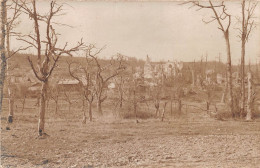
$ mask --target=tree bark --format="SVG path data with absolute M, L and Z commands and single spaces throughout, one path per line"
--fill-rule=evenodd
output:
M 39 117 L 38 128 L 39 135 L 42 136 L 44 132 L 45 120 L 45 116 L 46 104 L 46 100 L 47 88 L 48 82 L 46 81 L 44 82 L 42 82 L 41 96 L 40 99 Z
M 2 111 L 3 94 L 4 88 L 5 77 L 7 61 L 6 60 L 6 51 L 5 47 L 6 29 L 6 1 L 8 0 L 2 0 L 1 3 L 1 43 L 0 47 L 1 53 L 1 65 L 0 82 L 0 114 Z
M 229 36 L 229 32 L 228 30 L 224 33 L 225 35 L 226 46 L 227 58 L 227 73 L 228 85 L 230 101 L 230 110 L 233 117 L 235 116 L 234 110 L 233 95 L 232 78 L 232 69 L 231 56 L 230 45 Z

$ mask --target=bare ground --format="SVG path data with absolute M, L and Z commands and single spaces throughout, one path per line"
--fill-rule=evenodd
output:
M 81 124 L 81 118 L 58 118 L 52 119 L 49 115 L 46 124 L 46 132 L 48 135 L 43 138 L 37 137 L 37 113 L 29 110 L 23 114 L 17 113 L 15 117 L 14 123 L 7 125 L 6 120 L 7 112 L 5 111 L 2 116 L 1 133 L 1 163 L 3 167 L 66 167 L 84 168 L 95 167 L 189 167 L 250 167 L 260 167 L 260 121 L 256 120 L 252 122 L 237 121 L 233 120 L 227 121 L 219 121 L 209 117 L 205 112 L 201 112 L 194 109 L 188 109 L 187 113 L 179 118 L 166 116 L 166 121 L 162 122 L 157 119 L 140 120 L 138 124 L 133 120 L 114 120 L 110 118 L 95 120 L 91 123 L 85 125 Z

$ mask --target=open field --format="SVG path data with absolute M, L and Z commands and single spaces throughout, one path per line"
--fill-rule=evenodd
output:
M 1 160 L 3 167 L 81 167 L 174 167 L 259 167 L 260 163 L 260 120 L 258 119 L 252 122 L 237 121 L 233 120 L 225 121 L 219 121 L 209 117 L 205 111 L 199 111 L 193 108 L 188 108 L 181 117 L 174 117 L 166 116 L 164 123 L 157 119 L 139 120 L 138 125 L 135 120 L 127 119 L 129 120 L 116 119 L 112 115 L 97 119 L 94 116 L 94 123 L 87 122 L 86 126 L 81 123 L 81 112 L 75 112 L 76 107 L 72 110 L 74 114 L 61 115 L 55 114 L 50 110 L 46 113 L 46 136 L 39 138 L 37 130 L 37 121 L 38 115 L 35 109 L 27 107 L 33 107 L 34 101 L 30 102 L 22 115 L 19 111 L 15 114 L 14 123 L 8 125 L 6 121 L 7 111 L 8 110 L 6 106 L 1 119 L 1 133 L 2 148 Z M 20 107 L 18 103 L 18 111 Z M 67 112 L 63 110 L 63 114 Z

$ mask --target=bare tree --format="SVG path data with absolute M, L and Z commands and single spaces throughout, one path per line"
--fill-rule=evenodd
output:
M 166 107 L 166 106 L 168 102 L 164 102 L 163 111 L 161 118 L 162 123 L 163 122 L 165 117 Z
M 6 30 L 6 4 L 7 0 L 2 0 L 1 3 L 1 42 L 0 46 L 1 54 L 1 65 L 0 82 L 0 107 L 0 113 L 2 112 L 2 108 L 3 94 L 6 71 L 6 50 L 5 46 Z
M 85 99 L 88 103 L 89 120 L 92 121 L 93 117 L 92 112 L 92 106 L 95 95 L 95 88 L 93 82 L 92 76 L 93 76 L 90 70 L 88 69 L 92 68 L 90 66 L 91 60 L 88 60 L 88 58 L 86 58 L 87 64 L 83 66 L 81 65 L 80 67 L 77 63 L 77 68 L 72 69 L 72 63 L 68 63 L 69 67 L 69 72 L 72 77 L 78 81 L 81 88 L 81 92 L 83 93 L 84 100 Z M 84 110 L 83 115 L 83 124 L 86 124 L 86 114 Z M 85 74 L 83 75 L 80 78 L 80 74 Z M 84 107 L 84 103 L 83 101 L 83 105 Z
M 33 71 L 36 77 L 41 83 L 42 85 L 40 102 L 38 131 L 40 136 L 44 133 L 45 116 L 46 96 L 49 77 L 51 76 L 61 55 L 67 55 L 72 56 L 72 53 L 78 51 L 83 45 L 82 39 L 75 47 L 68 49 L 68 44 L 66 43 L 62 49 L 57 47 L 58 38 L 58 34 L 55 30 L 53 26 L 58 23 L 53 22 L 53 18 L 60 15 L 62 10 L 62 5 L 58 5 L 55 1 L 51 1 L 50 6 L 49 13 L 40 15 L 37 10 L 36 1 L 34 0 L 30 3 L 24 0 L 20 0 L 18 4 L 23 10 L 22 11 L 29 16 L 29 18 L 33 20 L 34 26 L 34 33 L 32 34 L 22 35 L 17 39 L 24 42 L 37 51 L 37 60 L 34 60 L 28 56 L 28 60 Z M 40 36 L 40 30 L 39 23 L 45 24 L 46 39 L 42 41 L 42 36 Z M 44 53 L 41 51 L 44 50 Z
M 240 34 L 238 36 L 241 40 L 241 82 L 242 99 L 241 104 L 242 102 L 240 113 L 240 117 L 242 117 L 245 112 L 245 105 L 246 101 L 245 94 L 245 56 L 246 46 L 246 42 L 248 42 L 250 33 L 252 32 L 252 30 L 256 25 L 255 26 L 254 13 L 255 9 L 258 3 L 257 2 L 253 2 L 250 0 L 246 2 L 247 1 L 243 0 L 241 4 L 242 10 L 242 20 L 239 18 L 237 18 L 241 24 L 241 28 L 238 28 Z
M 178 113 L 181 114 L 182 110 L 182 105 L 183 107 L 182 101 L 184 94 L 183 87 L 180 87 L 180 86 L 176 88 L 176 90 L 175 95 L 177 96 L 175 96 L 177 100 Z
M 160 104 L 162 96 L 161 94 L 162 90 L 161 87 L 162 89 L 162 85 L 158 82 L 156 83 L 157 85 L 150 88 L 151 90 L 151 94 L 155 109 L 155 117 L 158 117 L 158 114 L 160 118 L 161 117 L 160 106 Z
M 18 5 L 18 0 L 11 0 L 9 4 L 7 4 L 6 17 L 6 62 L 7 60 L 6 67 L 6 82 L 8 90 L 8 94 L 9 94 L 8 98 L 9 104 L 9 111 L 8 122 L 13 121 L 13 116 L 14 112 L 13 110 L 14 100 L 13 100 L 15 96 L 15 90 L 11 90 L 16 87 L 11 86 L 14 85 L 10 80 L 11 76 L 9 72 L 12 70 L 12 66 L 11 68 L 9 64 L 9 59 L 19 52 L 27 49 L 31 47 L 30 46 L 26 47 L 19 47 L 19 48 L 15 50 L 11 50 L 11 37 L 19 35 L 20 34 L 14 31 L 16 30 L 14 30 L 19 23 L 18 19 L 21 14 L 21 6 Z M 23 110 L 25 101 L 25 97 L 23 97 L 22 100 L 23 105 L 22 112 Z
M 229 30 L 231 23 L 231 15 L 227 13 L 227 9 L 223 1 L 215 5 L 209 0 L 208 3 L 208 5 L 204 5 L 204 2 L 203 4 L 198 1 L 187 2 L 192 4 L 191 8 L 192 7 L 195 6 L 199 8 L 197 10 L 205 9 L 209 9 L 212 10 L 213 14 L 213 16 L 211 16 L 211 19 L 207 21 L 203 20 L 203 22 L 207 24 L 211 23 L 215 21 L 218 23 L 218 29 L 223 33 L 226 44 L 227 60 L 227 72 L 228 84 L 230 100 L 230 110 L 232 114 L 233 118 L 235 114 L 234 112 L 233 101 L 232 76 L 232 70 L 231 55 Z M 227 22 L 227 24 L 225 27 L 225 22 Z M 187 3 L 186 1 L 185 4 Z
M 94 52 L 92 51 L 96 49 L 94 45 L 90 45 L 87 50 L 87 54 L 86 56 L 93 59 L 96 65 L 95 84 L 94 83 L 95 89 L 95 93 L 97 100 L 97 105 L 98 113 L 99 115 L 103 115 L 102 110 L 102 103 L 106 100 L 107 96 L 105 92 L 106 88 L 107 85 L 110 80 L 120 74 L 125 68 L 125 67 L 123 64 L 123 56 L 119 54 L 117 55 L 115 59 L 113 57 L 109 62 L 109 63 L 104 66 L 105 65 L 102 65 L 98 57 L 98 54 L 105 48 L 102 48 Z
M 205 99 L 206 103 L 206 109 L 208 115 L 210 112 L 210 106 L 212 103 L 213 94 L 215 87 L 214 83 L 211 83 L 207 82 L 205 86 L 206 101 Z
M 134 112 L 136 123 L 139 123 L 138 119 L 136 118 L 138 118 L 137 114 L 138 102 L 137 93 L 137 89 L 138 83 L 136 79 L 133 79 L 131 86 L 131 88 L 129 90 L 130 94 L 129 92 L 129 95 L 132 95 L 132 99 L 130 99 L 130 101 L 133 105 L 134 109 Z
M 117 108 L 118 104 L 121 109 L 123 107 L 123 103 L 125 100 L 124 95 L 125 97 L 126 91 L 125 86 L 127 81 L 127 77 L 126 79 L 125 75 L 120 75 L 119 78 L 115 79 L 115 82 L 117 86 L 118 97 L 118 101 L 117 101 L 115 106 L 116 106 Z

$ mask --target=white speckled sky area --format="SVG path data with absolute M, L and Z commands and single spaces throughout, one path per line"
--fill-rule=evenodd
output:
M 217 29 L 217 23 L 206 24 L 202 22 L 202 19 L 207 19 L 212 15 L 212 11 L 208 9 L 203 9 L 196 12 L 196 7 L 189 9 L 189 5 L 178 5 L 182 2 L 127 2 L 118 1 L 114 2 L 100 1 L 57 1 L 64 4 L 64 11 L 66 15 L 58 17 L 56 21 L 73 26 L 73 28 L 61 26 L 55 26 L 55 30 L 61 34 L 59 41 L 60 46 L 66 42 L 74 44 L 83 37 L 85 43 L 93 43 L 100 47 L 107 45 L 106 49 L 102 52 L 101 57 L 109 57 L 117 53 L 121 53 L 125 55 L 145 59 L 147 54 L 151 57 L 152 61 L 169 60 L 193 61 L 194 59 L 198 60 L 208 52 L 208 60 L 215 60 L 217 56 L 221 53 L 223 61 L 226 61 L 225 44 L 222 32 Z M 246 62 L 250 59 L 254 63 L 256 59 L 260 60 L 260 26 L 252 31 L 246 50 Z M 238 63 L 240 56 L 240 42 L 237 36 L 238 32 L 235 28 L 240 26 L 235 17 L 232 17 L 231 33 L 230 42 L 231 40 L 232 59 L 234 64 Z M 233 16 L 241 16 L 241 8 L 239 0 L 231 2 L 226 2 L 228 11 Z M 25 33 L 33 30 L 32 22 L 27 17 L 22 16 L 21 23 L 17 30 Z M 49 8 L 49 1 L 40 1 L 38 4 L 40 13 L 46 13 Z M 255 12 L 256 20 L 260 24 L 260 2 Z M 13 47 L 17 47 L 24 44 L 13 39 Z

